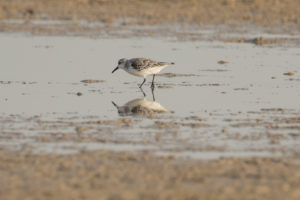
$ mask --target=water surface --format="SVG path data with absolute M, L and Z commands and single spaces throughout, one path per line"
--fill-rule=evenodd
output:
M 0 148 L 21 149 L 19 148 L 33 149 L 37 152 L 47 152 L 72 153 L 84 150 L 106 149 L 138 151 L 143 150 L 152 151 L 158 154 L 171 154 L 203 158 L 210 157 L 231 156 L 246 156 L 271 155 L 275 152 L 293 152 L 299 150 L 299 113 L 300 92 L 298 68 L 299 48 L 267 47 L 256 46 L 252 44 L 194 41 L 176 42 L 161 38 L 94 39 L 81 37 L 27 36 L 20 34 L 0 34 L 1 47 L 0 74 L 1 85 L 0 89 L 1 139 Z M 160 61 L 175 62 L 176 65 L 164 69 L 163 73 L 174 73 L 175 77 L 156 76 L 155 102 L 171 112 L 145 116 L 133 113 L 120 116 L 112 101 L 121 106 L 135 99 L 144 99 L 143 93 L 136 86 L 142 82 L 141 78 L 132 76 L 121 70 L 113 74 L 111 72 L 117 64 L 118 58 L 147 57 Z M 121 119 L 133 120 L 128 124 L 107 124 L 87 123 L 102 120 L 114 121 Z M 147 101 L 153 101 L 150 85 L 151 77 L 149 77 L 144 89 Z M 101 80 L 96 83 L 83 83 L 82 80 Z M 218 64 L 220 60 L 228 61 L 228 64 Z M 283 75 L 288 72 L 294 72 L 293 76 Z M 77 131 L 81 127 L 83 131 Z

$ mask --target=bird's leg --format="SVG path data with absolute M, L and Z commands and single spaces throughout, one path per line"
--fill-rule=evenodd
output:
M 141 92 L 142 92 L 144 97 L 146 97 L 146 95 L 142 88 L 140 87 Z
M 142 87 L 146 80 L 146 79 L 145 77 L 142 83 L 139 87 L 140 89 Z
M 155 101 L 154 88 L 152 88 L 151 93 L 152 91 L 152 95 L 153 101 Z
M 155 86 L 154 85 L 155 74 L 153 74 L 153 77 L 151 85 L 152 90 L 153 90 Z

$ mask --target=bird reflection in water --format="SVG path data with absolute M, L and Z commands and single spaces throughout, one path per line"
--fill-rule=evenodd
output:
M 155 101 L 154 90 L 150 90 L 152 91 L 152 101 L 146 99 L 146 95 L 144 91 L 141 89 L 142 94 L 143 92 L 144 98 L 140 98 L 134 99 L 128 102 L 122 106 L 118 106 L 115 102 L 112 101 L 112 103 L 117 109 L 120 116 L 136 116 L 140 115 L 148 117 L 154 117 L 155 114 L 162 113 L 171 113 L 173 112 L 165 108 L 159 103 Z

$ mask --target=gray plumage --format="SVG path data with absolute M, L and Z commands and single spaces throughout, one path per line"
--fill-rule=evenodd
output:
M 155 75 L 161 71 L 161 70 L 170 65 L 174 65 L 176 63 L 170 62 L 160 62 L 145 58 L 135 58 L 129 59 L 123 58 L 118 61 L 118 66 L 111 72 L 113 73 L 120 68 L 131 74 L 137 76 L 145 78 L 140 86 L 140 89 L 145 82 L 148 75 L 153 75 L 151 86 L 152 90 L 154 87 L 154 81 Z
M 148 68 L 157 67 L 168 65 L 172 65 L 175 63 L 162 62 L 158 62 L 150 59 L 144 58 L 134 58 L 124 61 L 126 62 L 125 67 L 128 68 L 132 67 L 134 69 L 140 71 Z

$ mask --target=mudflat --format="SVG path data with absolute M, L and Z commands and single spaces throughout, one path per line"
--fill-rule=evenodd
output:
M 71 155 L 34 155 L 26 153 L 20 153 L 0 151 L 0 169 L 1 181 L 0 198 L 8 200 L 23 199 L 221 199 L 286 199 L 295 200 L 300 198 L 300 181 L 299 162 L 295 163 L 295 159 L 263 158 L 231 158 L 207 161 L 183 160 L 179 161 L 171 157 L 154 157 L 148 154 L 116 153 L 104 151 Z
M 241 25 L 245 26 L 255 24 L 265 26 L 280 26 L 283 28 L 299 28 L 299 23 L 300 16 L 299 12 L 300 2 L 292 0 L 221 0 L 203 0 L 199 1 L 195 0 L 187 0 L 183 1 L 177 0 L 149 0 L 145 1 L 133 0 L 51 0 L 53 1 L 28 0 L 25 2 L 21 0 L 13 0 L 9 1 L 0 1 L 0 19 L 28 19 L 75 20 L 84 19 L 92 21 L 98 20 L 110 24 L 122 18 L 126 18 L 128 24 L 151 24 L 174 23 L 183 23 L 207 25 L 215 24 L 232 25 Z
M 300 200 L 300 106 L 299 65 L 300 29 L 300 1 L 290 0 L 185 0 L 149 0 L 145 1 L 131 0 L 12 0 L 0 2 L 0 50 L 2 57 L 0 61 L 0 178 L 0 200 L 35 199 L 208 199 L 214 200 L 245 199 Z M 149 79 L 145 84 L 143 92 L 136 87 L 142 80 L 130 76 L 121 71 L 110 75 L 119 58 L 140 56 L 176 63 L 156 77 L 156 89 L 151 93 Z

